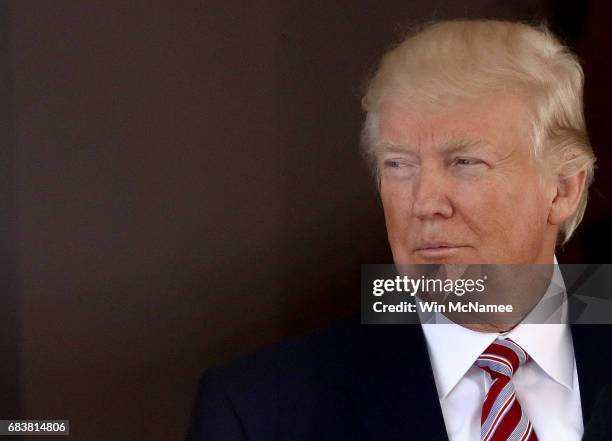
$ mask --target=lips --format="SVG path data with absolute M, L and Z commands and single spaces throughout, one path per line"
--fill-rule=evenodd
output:
M 467 248 L 467 246 L 461 244 L 446 242 L 425 242 L 420 244 L 414 249 L 414 253 L 424 260 L 434 262 L 443 262 L 450 258 L 459 257 L 459 254 Z
M 415 251 L 446 248 L 459 248 L 464 246 L 464 245 L 446 242 L 425 242 L 415 247 Z

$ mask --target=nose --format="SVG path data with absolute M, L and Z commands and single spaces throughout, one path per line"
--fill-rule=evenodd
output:
M 430 220 L 438 218 L 450 218 L 453 214 L 453 208 L 450 197 L 451 184 L 442 167 L 430 166 L 422 165 L 413 189 L 413 215 L 422 220 Z

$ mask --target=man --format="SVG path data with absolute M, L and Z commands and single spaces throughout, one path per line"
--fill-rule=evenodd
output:
M 429 25 L 385 55 L 362 100 L 367 114 L 363 134 L 364 151 L 374 170 L 384 208 L 389 241 L 396 264 L 553 264 L 556 245 L 568 240 L 580 222 L 586 206 L 587 190 L 593 174 L 594 157 L 586 135 L 582 107 L 582 71 L 574 56 L 546 31 L 521 24 L 491 21 L 457 21 Z M 597 408 L 598 395 L 612 382 L 611 333 L 609 327 L 510 324 L 507 328 L 490 325 L 362 325 L 350 320 L 301 339 L 270 348 L 223 368 L 210 370 L 201 383 L 189 435 L 190 440 L 479 440 L 580 440 L 585 432 L 593 439 L 604 439 L 598 409 L 609 405 L 605 395 Z

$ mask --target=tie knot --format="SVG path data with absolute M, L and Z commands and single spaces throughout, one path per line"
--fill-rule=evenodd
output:
M 529 358 L 528 354 L 517 344 L 511 340 L 498 338 L 480 355 L 476 362 L 476 365 L 490 374 L 492 378 L 496 378 L 500 376 L 504 376 L 511 378 L 521 365 L 523 365 Z

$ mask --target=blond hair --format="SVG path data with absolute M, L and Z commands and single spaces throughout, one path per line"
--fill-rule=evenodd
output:
M 587 175 L 586 184 L 576 210 L 560 227 L 563 243 L 568 240 L 582 219 L 587 203 L 588 188 L 593 178 L 595 158 L 586 132 L 583 111 L 583 71 L 575 55 L 543 26 L 538 28 L 520 23 L 486 20 L 473 21 L 450 21 L 431 24 L 412 34 L 396 47 L 384 55 L 378 69 L 369 82 L 361 104 L 367 113 L 362 133 L 362 145 L 365 154 L 378 178 L 375 146 L 378 124 L 378 111 L 381 103 L 388 99 L 401 100 L 414 106 L 432 109 L 443 109 L 453 104 L 478 99 L 496 92 L 514 93 L 526 97 L 532 105 L 532 147 L 534 156 L 553 173 L 561 179 L 570 177 L 585 170 Z

